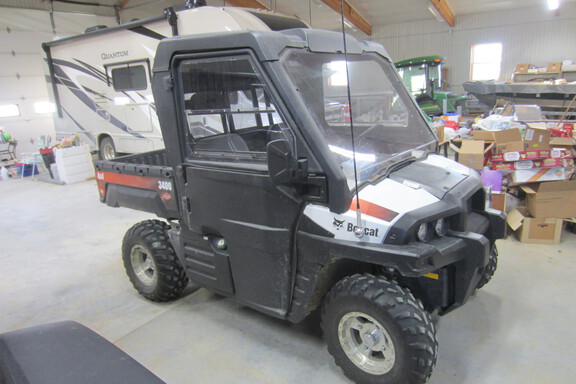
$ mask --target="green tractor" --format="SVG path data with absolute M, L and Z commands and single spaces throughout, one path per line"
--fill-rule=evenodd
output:
M 466 113 L 466 106 L 467 96 L 457 95 L 451 92 L 439 91 L 442 80 L 442 73 L 441 68 L 445 63 L 445 58 L 441 56 L 426 56 L 422 57 L 413 58 L 397 62 L 395 64 L 408 89 L 412 94 L 423 111 L 429 116 L 441 116 L 444 112 L 451 113 L 456 113 L 458 107 L 462 105 L 462 113 Z M 446 104 L 446 111 L 444 111 L 444 104 Z

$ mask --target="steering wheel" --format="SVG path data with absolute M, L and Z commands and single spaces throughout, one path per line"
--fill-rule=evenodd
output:
M 277 139 L 281 137 L 282 132 L 283 124 L 279 123 L 275 124 L 272 124 L 268 129 L 266 132 L 266 136 L 267 142 L 269 142 Z

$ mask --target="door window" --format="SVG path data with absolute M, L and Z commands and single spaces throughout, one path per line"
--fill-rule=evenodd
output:
M 236 155 L 244 153 L 251 154 L 251 158 L 265 158 L 267 142 L 285 137 L 287 130 L 262 78 L 248 56 L 234 56 L 183 61 L 180 66 L 180 74 L 183 86 L 183 101 L 185 110 L 190 149 L 193 154 L 204 155 L 211 153 Z

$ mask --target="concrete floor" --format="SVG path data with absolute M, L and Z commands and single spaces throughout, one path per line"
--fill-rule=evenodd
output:
M 349 383 L 332 361 L 322 341 L 317 319 L 313 318 L 297 325 L 274 319 L 237 305 L 233 299 L 223 298 L 201 289 L 173 303 L 159 304 L 146 301 L 135 292 L 124 273 L 120 253 L 121 240 L 126 230 L 135 223 L 152 216 L 137 211 L 110 208 L 100 203 L 94 181 L 64 186 L 49 184 L 27 179 L 0 181 L 0 262 L 4 278 L 0 279 L 0 333 L 59 320 L 75 320 L 91 328 L 125 351 L 169 384 L 190 383 Z M 440 349 L 438 362 L 429 384 L 464 383 L 472 384 L 527 383 L 573 383 L 575 379 L 576 308 L 573 297 L 576 292 L 576 235 L 565 232 L 561 245 L 543 246 L 522 244 L 511 238 L 499 242 L 500 256 L 498 271 L 491 283 L 472 298 L 466 306 L 440 319 L 438 323 Z

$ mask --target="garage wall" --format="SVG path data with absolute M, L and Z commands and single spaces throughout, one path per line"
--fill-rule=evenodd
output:
M 38 138 L 43 135 L 49 135 L 55 138 L 52 114 L 37 114 L 34 109 L 34 103 L 49 100 L 45 73 L 44 54 L 41 48 L 42 42 L 50 41 L 56 36 L 62 37 L 82 33 L 87 27 L 97 25 L 116 25 L 115 17 L 91 16 L 91 15 L 54 12 L 54 30 L 48 12 L 39 10 L 28 10 L 0 7 L 0 104 L 17 104 L 20 109 L 20 117 L 0 118 L 0 127 L 9 132 L 18 141 L 17 152 L 19 158 L 23 152 L 36 152 L 38 147 Z
M 470 49 L 473 44 L 499 42 L 503 44 L 501 80 L 510 79 L 517 63 L 529 63 L 544 67 L 550 62 L 569 60 L 576 60 L 576 3 L 563 4 L 557 15 L 541 7 L 472 15 L 456 16 L 456 27 L 451 28 L 445 23 L 441 23 L 435 20 L 413 22 L 380 26 L 374 26 L 372 39 L 383 44 L 395 61 L 420 56 L 438 54 L 446 57 L 451 89 L 456 92 L 463 92 L 462 83 L 469 80 L 470 70 Z

